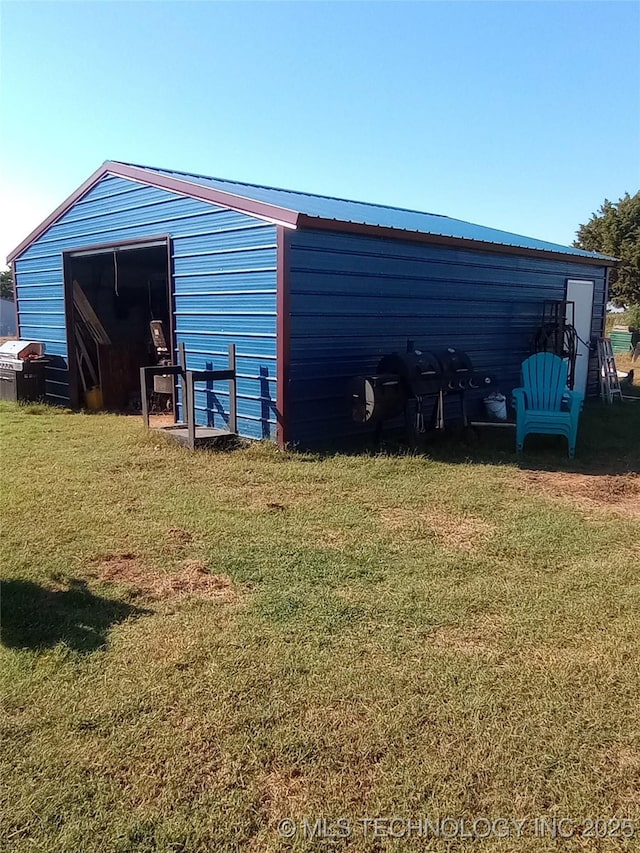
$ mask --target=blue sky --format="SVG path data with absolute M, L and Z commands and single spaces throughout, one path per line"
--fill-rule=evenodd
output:
M 613 199 L 640 186 L 640 5 L 634 2 L 247 2 L 8 2 L 1 5 L 2 220 L 0 230 L 1 258 L 106 159 L 118 159 L 440 213 L 562 243 L 571 243 L 576 229 L 606 197 Z

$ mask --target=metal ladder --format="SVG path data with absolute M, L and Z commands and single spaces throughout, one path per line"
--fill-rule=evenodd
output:
M 602 400 L 611 405 L 616 396 L 622 401 L 623 397 L 618 378 L 614 354 L 612 349 L 611 340 L 608 338 L 600 338 L 598 341 L 598 352 L 600 387 L 600 392 Z

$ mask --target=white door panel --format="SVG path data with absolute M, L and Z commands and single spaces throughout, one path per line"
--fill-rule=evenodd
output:
M 575 307 L 573 321 L 579 340 L 577 340 L 574 390 L 586 393 L 589 358 L 589 350 L 588 346 L 591 336 L 594 288 L 594 281 L 588 280 L 568 279 L 567 284 L 567 291 L 566 300 L 574 302 Z M 567 306 L 567 321 L 572 323 L 571 306 Z

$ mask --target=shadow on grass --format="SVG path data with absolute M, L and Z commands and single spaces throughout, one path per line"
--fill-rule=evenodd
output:
M 110 627 L 127 619 L 147 614 L 151 612 L 128 604 L 95 595 L 86 586 L 85 581 L 72 581 L 68 590 L 51 590 L 25 580 L 7 580 L 1 584 L 1 611 L 0 642 L 10 648 L 40 649 L 52 647 L 63 641 L 72 649 L 86 653 L 92 652 L 106 645 Z
M 580 419 L 576 456 L 574 460 L 569 459 L 566 439 L 560 436 L 546 435 L 532 435 L 527 437 L 524 452 L 518 455 L 515 450 L 515 428 L 503 427 L 483 427 L 463 429 L 461 424 L 451 423 L 445 431 L 432 431 L 419 436 L 416 446 L 411 445 L 401 433 L 386 433 L 379 451 L 374 446 L 371 435 L 344 441 L 339 447 L 319 451 L 308 457 L 308 461 L 322 461 L 331 459 L 336 452 L 348 455 L 378 454 L 395 455 L 413 454 L 448 463 L 502 465 L 515 465 L 521 469 L 572 472 L 600 475 L 626 474 L 640 471 L 640 402 L 630 401 L 606 407 L 597 401 L 588 401 Z

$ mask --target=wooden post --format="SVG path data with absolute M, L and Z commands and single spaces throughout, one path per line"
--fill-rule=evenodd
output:
M 186 369 L 186 352 L 184 343 L 181 342 L 178 347 L 178 363 L 182 370 L 180 377 L 180 382 L 182 414 L 182 422 L 187 422 L 188 418 L 188 415 L 186 407 L 186 385 L 184 376 Z
M 185 406 L 186 410 L 188 437 L 188 443 L 191 450 L 195 450 L 195 436 L 196 432 L 195 413 L 195 385 L 192 371 L 186 371 L 186 391 L 187 397 Z
M 236 367 L 236 353 L 235 344 L 229 344 L 228 353 L 229 369 L 233 371 L 233 375 L 229 382 L 229 431 L 234 434 L 237 434 L 237 390 Z
M 148 400 L 146 384 L 146 368 L 141 366 L 140 371 L 141 403 L 143 421 L 145 428 L 149 429 L 149 417 Z

